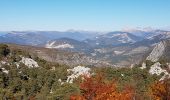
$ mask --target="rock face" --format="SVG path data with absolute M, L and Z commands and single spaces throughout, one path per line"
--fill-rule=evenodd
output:
M 9 72 L 9 70 L 7 70 L 4 68 L 2 68 L 2 65 L 7 64 L 8 65 L 10 64 L 4 61 L 0 61 L 0 73 L 2 71 L 4 73 L 8 74 Z
M 2 72 L 8 74 L 10 72 L 4 68 L 1 68 Z
M 161 64 L 158 62 L 156 63 L 150 67 L 149 73 L 153 75 L 153 74 L 160 75 L 163 73 L 164 74 L 161 78 L 160 81 L 165 79 L 166 78 L 170 78 L 170 75 L 167 70 L 161 68 Z
M 25 64 L 27 66 L 29 67 L 27 68 L 39 67 L 39 66 L 36 61 L 32 60 L 34 59 L 28 58 L 22 57 L 22 58 L 21 62 Z
M 69 76 L 68 77 L 66 82 L 71 83 L 73 83 L 73 81 L 76 77 L 77 78 L 82 75 L 90 76 L 91 74 L 90 73 L 91 69 L 87 67 L 81 66 L 77 66 L 77 67 L 72 68 L 74 69 L 69 69 L 66 71 L 73 73 Z
M 154 74 L 159 75 L 162 73 L 166 72 L 166 70 L 163 70 L 160 66 L 162 65 L 158 62 L 153 65 L 151 67 L 149 71 L 150 74 Z
M 141 69 L 145 69 L 146 67 L 146 63 L 143 62 L 142 65 L 143 66 L 139 68 Z
M 163 54 L 165 50 L 166 44 L 166 43 L 162 41 L 163 42 L 161 42 L 154 47 L 154 48 L 150 54 L 146 59 L 147 60 L 151 60 L 149 61 L 155 62 L 159 60 L 159 59 Z

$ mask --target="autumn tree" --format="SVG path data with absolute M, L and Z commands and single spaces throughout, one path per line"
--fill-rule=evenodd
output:
M 101 76 L 103 75 L 98 75 L 94 77 L 84 77 L 84 79 L 82 83 L 80 83 L 81 95 L 73 95 L 69 98 L 72 100 L 132 100 L 134 96 L 134 93 L 132 88 L 130 87 L 126 87 L 121 91 L 120 92 L 117 88 L 117 86 L 116 82 L 112 81 L 114 82 L 109 82 L 105 81 L 103 77 Z
M 156 82 L 151 86 L 150 91 L 151 89 L 150 93 L 152 98 L 156 100 L 170 100 L 170 80 L 163 80 L 165 81 L 160 81 Z

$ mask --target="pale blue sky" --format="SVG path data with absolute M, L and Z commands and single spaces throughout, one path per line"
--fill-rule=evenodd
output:
M 146 27 L 163 28 L 170 27 L 170 0 L 0 0 L 0 31 L 23 30 L 63 30 L 73 29 L 78 30 L 101 31 L 107 31 L 120 30 L 124 28 Z

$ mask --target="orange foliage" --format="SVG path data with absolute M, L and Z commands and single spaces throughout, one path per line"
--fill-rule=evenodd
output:
M 151 86 L 151 96 L 156 100 L 170 100 L 170 81 L 166 80 L 165 81 L 161 81 L 157 82 Z
M 35 97 L 35 95 L 31 96 L 27 99 L 30 100 L 36 100 Z
M 71 97 L 70 95 L 70 100 L 86 100 L 83 96 L 79 95 L 72 95 Z
M 132 88 L 128 87 L 127 87 L 122 91 L 118 91 L 117 88 L 117 84 L 114 82 L 108 83 L 104 82 L 104 80 L 102 76 L 103 75 L 98 75 L 98 76 L 93 78 L 89 77 L 85 77 L 83 82 L 80 84 L 80 88 L 82 91 L 82 95 L 75 95 L 70 97 L 70 100 L 132 100 L 134 95 L 133 90 Z

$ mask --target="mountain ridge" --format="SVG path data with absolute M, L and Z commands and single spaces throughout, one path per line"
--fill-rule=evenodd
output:
M 12 43 L 22 45 L 29 45 L 37 47 L 47 48 L 59 50 L 63 50 L 69 52 L 76 52 L 89 56 L 94 59 L 101 61 L 106 61 L 115 66 L 129 66 L 132 64 L 136 64 L 141 63 L 154 48 L 154 47 L 162 41 L 168 40 L 170 37 L 169 31 L 159 30 L 154 30 L 150 31 L 141 31 L 139 32 L 145 36 L 140 37 L 134 35 L 135 33 L 128 32 L 122 31 L 109 32 L 101 35 L 93 34 L 92 38 L 89 34 L 84 34 L 83 32 L 80 36 L 76 36 L 81 38 L 77 40 L 72 38 L 69 38 L 70 36 L 65 37 L 66 34 L 72 35 L 79 34 L 79 32 L 75 31 L 69 31 L 69 33 L 65 33 L 64 35 L 57 37 L 57 36 L 62 34 L 60 32 L 56 35 L 54 31 L 50 31 L 48 35 L 48 31 L 28 32 L 21 32 L 13 31 L 13 33 L 9 33 L 5 35 L 0 36 L 0 42 L 3 43 Z M 87 35 L 85 38 L 82 34 Z M 84 38 L 83 40 L 82 39 L 81 41 L 82 37 Z M 86 37 L 91 37 L 89 38 L 85 39 L 87 38 Z M 147 37 L 145 37 L 146 35 L 147 33 Z M 8 42 L 4 42 L 4 40 L 6 41 Z M 70 34 L 73 33 L 75 34 Z

